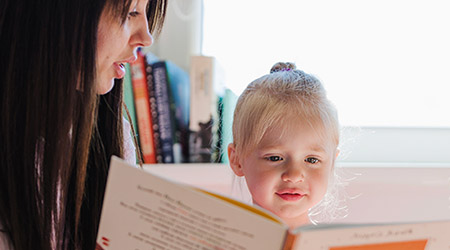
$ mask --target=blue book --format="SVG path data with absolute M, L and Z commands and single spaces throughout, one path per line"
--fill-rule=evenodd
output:
M 189 162 L 189 122 L 190 100 L 190 83 L 189 74 L 171 61 L 165 61 L 170 88 L 172 102 L 171 105 L 174 121 L 174 154 L 176 163 L 185 163 Z
M 160 146 L 160 136 L 158 120 L 159 118 L 156 101 L 155 91 L 153 77 L 153 69 L 152 64 L 148 63 L 147 59 L 146 61 L 146 65 L 145 69 L 146 73 L 146 79 L 148 91 L 148 95 L 150 108 L 150 114 L 152 121 L 153 139 L 155 147 L 155 151 L 156 161 L 158 163 L 164 163 L 163 159 L 162 150 Z
M 157 124 L 159 129 L 159 147 L 162 153 L 163 163 L 175 163 L 173 147 L 174 147 L 174 125 L 171 107 L 170 87 L 168 81 L 166 65 L 164 61 L 160 61 L 152 64 L 152 71 L 154 87 L 154 92 L 156 104 L 156 108 L 158 116 Z

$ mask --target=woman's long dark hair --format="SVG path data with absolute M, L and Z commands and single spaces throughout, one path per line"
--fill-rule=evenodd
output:
M 110 93 L 100 97 L 95 94 L 96 41 L 99 18 L 104 8 L 110 5 L 118 16 L 126 18 L 132 0 L 49 0 L 45 1 L 1 0 L 0 5 L 0 184 L 0 224 L 2 228 L 0 235 L 7 235 L 14 249 L 94 249 L 110 156 L 123 154 L 122 115 L 122 85 L 119 79 Z M 166 0 L 150 0 L 148 11 L 150 31 L 159 31 L 165 16 Z

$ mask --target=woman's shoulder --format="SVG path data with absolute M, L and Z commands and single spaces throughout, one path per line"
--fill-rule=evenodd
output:
M 10 243 L 9 237 L 8 236 L 4 228 L 3 227 L 2 223 L 0 221 L 0 249 L 3 250 L 11 250 L 13 249 Z
M 5 250 L 13 250 L 13 249 L 9 242 L 9 239 L 6 238 L 6 234 L 5 234 L 1 232 L 0 233 L 0 249 Z

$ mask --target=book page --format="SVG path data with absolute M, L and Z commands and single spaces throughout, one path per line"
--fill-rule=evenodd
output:
M 297 238 L 292 249 L 297 250 L 309 249 L 310 250 L 318 249 L 337 250 L 446 250 L 450 249 L 450 221 L 443 221 L 439 222 L 430 222 L 384 225 L 366 225 L 362 226 L 352 225 L 348 227 L 334 227 L 329 229 L 321 228 L 316 230 L 310 229 L 303 231 L 297 232 Z
M 178 249 L 182 250 L 197 249 L 249 250 L 256 249 L 281 249 L 285 239 L 287 227 L 210 195 L 181 184 L 177 184 L 128 165 L 117 158 L 112 158 L 97 240 L 97 249 L 131 249 L 135 250 L 154 249 Z

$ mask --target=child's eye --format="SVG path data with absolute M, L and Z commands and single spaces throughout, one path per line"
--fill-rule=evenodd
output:
M 279 156 L 268 156 L 270 157 L 265 157 L 266 160 L 274 162 L 283 160 L 283 158 Z
M 305 162 L 313 164 L 315 164 L 319 162 L 319 159 L 313 157 L 309 157 L 305 159 Z

